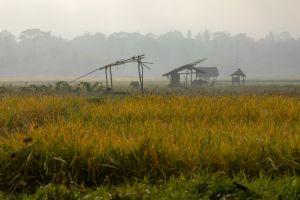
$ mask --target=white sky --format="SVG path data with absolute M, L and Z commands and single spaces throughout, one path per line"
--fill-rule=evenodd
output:
M 46 31 L 52 31 L 54 34 L 69 38 L 79 35 L 85 32 L 102 32 L 107 34 L 120 31 L 161 34 L 171 30 L 180 30 L 185 34 L 188 29 L 191 29 L 193 33 L 207 29 L 214 31 L 222 31 L 229 32 L 234 34 L 244 32 L 253 37 L 263 37 L 270 31 L 277 33 L 284 31 L 289 31 L 294 37 L 300 37 L 300 0 L 0 0 L 0 30 L 7 30 L 17 34 L 22 31 L 29 28 L 39 28 Z

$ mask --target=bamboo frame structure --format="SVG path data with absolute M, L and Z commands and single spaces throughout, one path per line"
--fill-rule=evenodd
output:
M 110 64 L 106 65 L 102 67 L 92 71 L 84 75 L 79 77 L 72 81 L 71 82 L 71 83 L 76 81 L 89 75 L 99 70 L 105 70 L 106 86 L 107 89 L 113 90 L 113 84 L 112 67 L 122 65 L 129 63 L 134 62 L 138 64 L 138 73 L 141 91 L 143 94 L 144 92 L 144 68 L 151 69 L 145 64 L 154 64 L 149 62 L 145 62 L 142 60 L 146 58 L 145 55 L 137 55 L 139 56 L 134 56 L 130 58 L 126 59 L 119 60 Z M 110 88 L 109 85 L 109 80 L 110 78 Z M 109 71 L 109 78 L 108 76 L 108 69 Z

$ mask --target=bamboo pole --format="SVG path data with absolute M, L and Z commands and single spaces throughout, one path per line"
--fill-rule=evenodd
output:
M 138 63 L 139 80 L 140 82 L 142 92 L 144 92 L 144 67 L 148 68 L 146 69 L 150 69 L 145 63 L 149 64 L 153 64 L 154 63 L 146 62 L 142 62 L 142 58 L 143 60 L 145 57 L 145 55 L 137 55 L 139 56 L 134 56 L 130 58 L 126 59 L 122 59 L 112 63 L 99 68 L 88 73 L 72 81 L 73 82 L 78 80 L 95 72 L 99 70 L 105 70 L 106 86 L 107 90 L 109 87 L 109 82 L 108 71 L 109 69 L 110 83 L 111 89 L 113 89 L 112 70 L 111 72 L 113 66 L 116 66 L 125 64 L 133 62 Z M 187 78 L 186 76 L 186 80 L 187 82 Z
M 188 84 L 188 70 L 186 70 L 185 81 L 185 87 L 188 87 L 187 82 Z
M 111 67 L 109 67 L 110 72 L 110 76 L 111 86 L 111 90 L 113 90 L 113 85 L 112 74 Z
M 193 77 L 193 72 L 191 68 L 191 87 L 192 85 L 193 78 L 192 75 Z
M 142 84 L 141 71 L 140 66 L 141 68 L 140 58 L 140 56 L 137 60 L 138 64 L 138 70 L 139 80 L 141 88 L 142 93 L 143 91 Z
M 106 87 L 108 90 L 108 81 L 107 68 L 105 68 L 106 82 Z
M 71 81 L 71 83 L 76 81 L 93 73 L 99 70 L 101 70 L 105 69 L 107 73 L 107 70 L 109 69 L 106 69 L 114 66 L 126 64 L 132 62 L 138 62 L 139 59 L 140 61 L 140 63 L 146 67 L 146 68 L 151 69 L 144 64 L 144 63 L 148 64 L 152 64 L 154 63 L 146 62 L 142 62 L 142 59 L 146 58 L 145 57 L 144 53 L 143 55 L 135 56 L 132 57 L 127 59 L 122 59 L 112 63 L 99 68 L 92 71 Z
M 143 94 L 144 92 L 144 69 L 142 63 L 141 57 L 140 56 L 139 63 L 140 61 L 141 73 L 141 90 Z

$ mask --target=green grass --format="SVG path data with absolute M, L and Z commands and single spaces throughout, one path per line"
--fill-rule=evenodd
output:
M 68 200 L 83 199 L 94 200 L 94 199 L 117 200 L 124 199 L 122 200 L 157 199 L 166 199 L 183 200 L 187 199 L 191 200 L 195 199 L 244 199 L 248 200 L 255 199 L 265 199 L 292 200 L 300 198 L 300 178 L 296 177 L 289 177 L 278 179 L 272 179 L 269 177 L 262 176 L 254 180 L 248 180 L 242 177 L 242 175 L 234 178 L 229 178 L 220 174 L 216 174 L 211 176 L 206 176 L 182 177 L 173 178 L 155 185 L 146 180 L 141 180 L 130 183 L 126 183 L 116 186 L 103 185 L 93 189 L 79 186 L 75 187 L 67 187 L 63 185 L 59 185 L 49 184 L 38 188 L 35 194 L 22 194 L 12 195 L 0 193 L 0 199 L 7 199 L 34 200 L 49 200 L 64 199 Z

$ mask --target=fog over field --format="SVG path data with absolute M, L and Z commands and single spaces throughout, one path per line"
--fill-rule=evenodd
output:
M 298 21 L 300 17 L 300 1 L 294 0 L 242 0 L 154 0 L 150 1 L 142 0 L 63 0 L 29 0 L 25 1 L 11 0 L 0 0 L 0 77 L 50 77 L 77 76 L 118 59 L 129 57 L 139 54 L 146 54 L 148 61 L 154 62 L 150 71 L 145 72 L 145 77 L 158 77 L 175 67 L 205 57 L 209 59 L 200 66 L 218 66 L 221 77 L 226 77 L 237 68 L 241 68 L 250 77 L 281 77 L 285 78 L 300 77 L 300 25 Z M 115 74 L 127 77 L 136 75 L 136 65 L 128 65 L 121 67 Z M 102 76 L 100 72 L 94 76 Z

